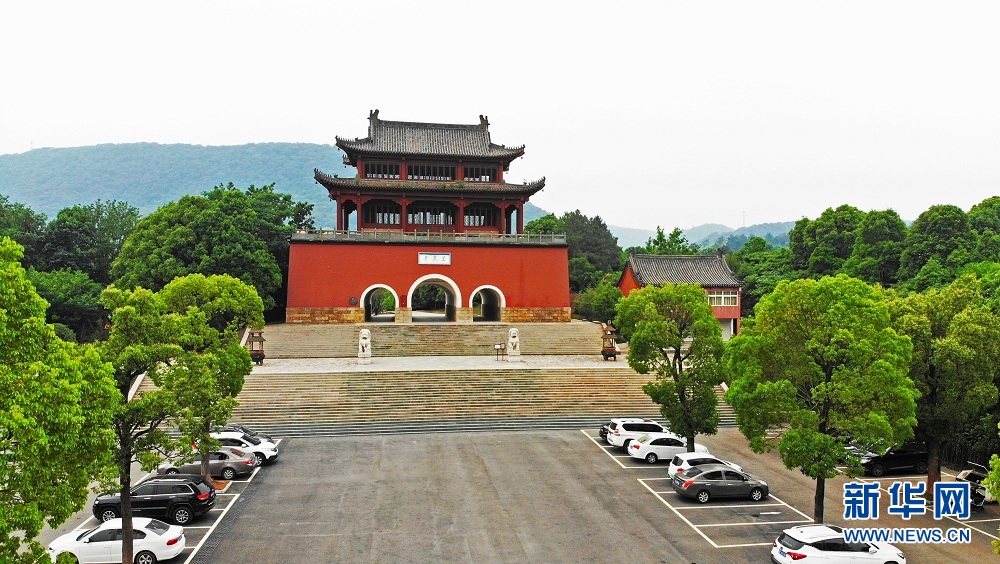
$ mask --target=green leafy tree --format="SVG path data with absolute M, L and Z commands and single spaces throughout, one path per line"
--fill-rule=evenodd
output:
M 693 255 L 698 254 L 698 245 L 688 242 L 681 229 L 675 227 L 668 237 L 662 228 L 658 226 L 656 227 L 657 236 L 647 239 L 645 246 L 641 252 L 646 254 L 665 255 Z
M 966 213 L 956 206 L 950 205 L 937 205 L 932 207 L 919 215 L 906 235 L 900 259 L 899 281 L 904 282 L 917 276 L 921 269 L 933 258 L 952 274 L 948 281 L 954 278 L 953 272 L 955 268 L 971 261 L 968 252 L 973 246 L 973 235 Z
M 576 293 L 582 292 L 597 285 L 604 277 L 605 273 L 597 268 L 585 257 L 577 257 L 569 259 L 569 275 L 570 291 Z
M 558 234 L 566 232 L 565 224 L 553 214 L 548 214 L 525 224 L 524 229 L 525 233 L 536 234 Z
M 972 254 L 975 261 L 995 261 L 1000 260 L 1000 196 L 993 196 L 973 206 L 968 213 L 969 225 L 974 234 L 975 248 Z
M 27 274 L 39 295 L 49 302 L 50 306 L 46 313 L 46 317 L 49 323 L 64 325 L 72 331 L 74 341 L 92 342 L 103 334 L 103 325 L 106 320 L 105 311 L 98 300 L 103 287 L 92 280 L 84 271 L 60 270 L 52 272 L 41 272 L 30 268 Z
M 251 363 L 247 351 L 238 345 L 238 327 L 263 325 L 262 301 L 253 288 L 230 276 L 203 276 L 198 274 L 176 279 L 157 293 L 145 289 L 123 290 L 111 286 L 102 293 L 101 302 L 111 313 L 109 336 L 101 345 L 102 356 L 114 366 L 116 383 L 123 397 L 127 398 L 136 379 L 143 374 L 153 382 L 155 389 L 137 395 L 120 406 L 113 423 L 117 440 L 115 455 L 122 498 L 123 528 L 131 531 L 130 465 L 138 461 L 145 470 L 155 467 L 164 455 L 189 451 L 192 441 L 207 449 L 217 445 L 207 436 L 211 425 L 228 419 Z M 186 440 L 176 441 L 164 431 L 163 425 L 169 419 L 174 422 Z M 123 561 L 131 562 L 133 550 L 132 534 L 126 534 L 123 540 Z
M 290 198 L 273 192 L 273 185 L 258 188 L 251 186 L 245 193 L 231 185 L 219 186 L 202 196 L 185 196 L 178 201 L 162 207 L 140 221 L 135 230 L 126 241 L 119 256 L 112 265 L 111 275 L 118 286 L 126 288 L 141 286 L 158 290 L 177 277 L 193 273 L 231 275 L 254 287 L 263 300 L 266 311 L 285 302 L 282 290 L 283 269 L 287 269 L 288 241 L 284 238 L 296 227 L 308 226 L 310 219 L 308 207 L 291 202 Z
M 758 303 L 754 319 L 745 321 L 741 334 L 729 342 L 725 361 L 727 371 L 734 379 L 726 397 L 736 413 L 738 426 L 756 453 L 773 449 L 768 432 L 779 432 L 778 448 L 784 465 L 815 479 L 814 520 L 823 523 L 825 480 L 838 475 L 837 465 L 851 456 L 841 440 L 846 435 L 863 445 L 888 446 L 912 437 L 918 392 L 907 374 L 912 350 L 911 340 L 892 329 L 885 290 L 843 275 L 813 279 L 785 281 Z
M 34 290 L 21 265 L 22 247 L 4 236 L 0 241 L 0 391 L 0 493 L 0 562 L 32 562 L 49 561 L 44 549 L 35 539 L 45 522 L 55 528 L 84 506 L 90 482 L 102 478 L 109 465 L 113 436 L 109 429 L 117 398 L 110 369 L 90 347 L 73 345 L 59 340 L 45 318 L 46 303 Z
M 618 245 L 617 240 L 611 233 L 604 221 L 598 216 L 590 218 L 582 214 L 579 210 L 563 214 L 560 220 L 564 226 L 567 238 L 569 258 L 584 258 L 599 271 L 603 274 L 619 269 L 621 249 Z
M 737 278 L 744 282 L 741 300 L 741 317 L 751 317 L 755 306 L 762 297 L 770 294 L 781 281 L 796 278 L 796 272 L 793 267 L 793 259 L 791 251 L 787 248 L 775 248 L 764 239 L 756 236 L 749 239 L 745 245 L 733 254 L 727 255 L 727 261 Z
M 686 438 L 688 452 L 694 452 L 694 439 L 697 434 L 716 434 L 719 418 L 715 388 L 722 380 L 721 363 L 723 344 L 720 325 L 714 316 L 703 288 L 695 284 L 666 284 L 661 287 L 649 286 L 634 291 L 620 301 L 615 325 L 629 342 L 628 364 L 640 374 L 653 373 L 657 379 L 644 385 L 643 390 L 660 408 L 672 431 Z
M 896 212 L 892 209 L 883 211 L 873 211 L 864 216 L 857 230 L 857 236 L 850 256 L 844 264 L 843 269 L 845 273 L 871 283 L 878 283 L 885 287 L 891 286 L 896 282 L 899 269 L 899 259 L 906 233 L 906 225 Z
M 789 233 L 789 248 L 792 254 L 793 266 L 795 269 L 805 272 L 808 268 L 811 255 L 816 245 L 816 229 L 813 221 L 804 217 L 796 221 L 792 229 Z
M 11 203 L 7 197 L 0 193 L 0 238 L 8 237 L 21 245 L 25 251 L 23 261 L 25 266 L 36 265 L 36 261 L 39 257 L 38 249 L 46 225 L 47 219 L 45 215 L 34 211 L 21 203 Z
M 160 295 L 171 312 L 186 315 L 190 321 L 191 334 L 198 354 L 185 354 L 176 360 L 183 369 L 169 372 L 164 381 L 164 387 L 175 391 L 180 410 L 175 420 L 180 431 L 189 444 L 196 444 L 202 455 L 201 474 L 211 482 L 208 453 L 215 449 L 219 444 L 209 435 L 214 425 L 227 423 L 238 403 L 235 398 L 242 389 L 245 378 L 252 371 L 252 364 L 248 351 L 238 342 L 242 327 L 263 327 L 263 303 L 254 289 L 235 278 L 225 275 L 209 276 L 196 274 L 176 279 L 161 290 Z
M 93 204 L 85 206 L 78 205 L 61 210 L 55 219 L 47 225 L 41 239 L 40 254 L 38 265 L 39 270 L 50 271 L 65 269 L 85 271 L 95 282 L 106 284 L 110 282 L 110 270 L 113 260 L 117 256 L 126 237 L 132 232 L 139 218 L 138 210 L 126 203 L 117 201 L 103 202 L 99 200 Z
M 588 289 L 577 295 L 573 302 L 573 309 L 575 313 L 586 319 L 597 321 L 606 322 L 614 319 L 616 315 L 616 306 L 618 302 L 622 298 L 622 294 L 609 273 L 597 286 Z
M 991 311 L 982 293 L 980 280 L 971 274 L 962 277 L 945 287 L 907 296 L 896 301 L 893 308 L 894 325 L 902 333 L 910 337 L 914 347 L 909 374 L 922 395 L 917 403 L 918 437 L 927 443 L 929 465 L 926 491 L 931 492 L 935 483 L 941 480 L 941 448 L 949 439 L 961 433 L 980 411 L 997 403 L 997 388 L 994 382 L 995 368 L 1000 361 L 1000 317 Z

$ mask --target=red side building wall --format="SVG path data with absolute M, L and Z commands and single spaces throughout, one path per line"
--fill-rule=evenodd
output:
M 326 244 L 319 242 L 292 242 L 290 248 L 287 308 L 337 308 L 360 307 L 350 303 L 351 298 L 360 299 L 364 291 L 374 284 L 390 286 L 399 296 L 399 307 L 408 307 L 407 294 L 415 281 L 426 275 L 442 275 L 455 282 L 461 294 L 459 307 L 468 307 L 471 292 L 483 285 L 495 286 L 503 293 L 507 308 L 570 308 L 567 247 L 539 247 L 482 245 L 420 245 L 368 243 L 344 244 Z M 418 252 L 451 253 L 451 265 L 418 265 Z

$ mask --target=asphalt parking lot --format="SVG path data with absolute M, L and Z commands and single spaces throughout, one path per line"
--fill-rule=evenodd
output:
M 598 438 L 596 428 L 583 430 L 455 433 L 345 437 L 292 438 L 282 442 L 282 457 L 221 492 L 215 509 L 186 528 L 188 549 L 172 562 L 417 562 L 440 561 L 485 562 L 767 562 L 771 543 L 783 528 L 811 522 L 814 482 L 798 472 L 784 469 L 776 453 L 754 455 L 736 429 L 721 429 L 719 435 L 699 438 L 716 456 L 733 461 L 768 481 L 772 496 L 761 501 L 723 500 L 702 504 L 677 496 L 668 485 L 666 462 L 651 465 L 621 453 Z M 973 527 L 972 544 L 921 544 L 901 545 L 909 562 L 970 562 L 993 557 L 989 541 L 995 538 L 1000 515 L 995 504 L 964 522 L 940 522 L 924 516 L 905 523 L 898 517 L 879 518 L 878 527 Z M 842 489 L 845 478 L 835 478 L 827 483 L 825 522 L 843 525 Z M 881 478 L 883 489 L 889 480 L 923 480 L 922 475 Z

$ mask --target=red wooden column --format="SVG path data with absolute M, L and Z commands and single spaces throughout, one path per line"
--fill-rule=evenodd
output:
M 456 221 L 456 233 L 465 233 L 466 230 L 464 220 L 466 203 L 464 199 L 460 199 L 457 203 L 458 207 L 458 211 Z
M 519 202 L 517 205 L 518 223 L 517 234 L 523 234 L 524 230 L 524 217 L 523 212 L 524 206 L 523 202 Z
M 506 234 L 506 207 L 504 202 L 498 203 L 499 213 L 499 234 Z
M 409 202 L 409 198 L 400 198 L 401 212 L 401 231 L 406 232 L 408 228 L 407 209 Z

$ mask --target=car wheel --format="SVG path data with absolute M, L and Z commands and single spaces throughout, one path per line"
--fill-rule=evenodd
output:
M 754 487 L 751 491 L 749 496 L 751 500 L 756 501 L 760 501 L 764 497 L 762 488 L 758 488 Z
M 697 493 L 696 499 L 700 503 L 706 503 L 710 500 L 711 494 L 706 490 L 702 490 Z
M 645 458 L 646 461 L 651 464 L 655 464 L 658 460 L 657 454 L 653 453 L 649 453 Z
M 222 474 L 222 478 L 228 481 L 234 480 L 236 474 L 235 470 L 227 467 L 223 469 Z
M 927 473 L 928 469 L 928 463 L 920 460 L 915 466 L 916 473 L 922 474 Z
M 170 475 L 179 473 L 179 470 L 175 468 L 171 468 L 166 470 L 165 469 L 165 474 Z
M 137 554 L 134 560 L 135 564 L 156 564 L 157 560 L 156 556 L 152 552 L 144 551 Z
M 79 563 L 79 558 L 75 554 L 69 553 L 62 553 L 58 556 L 64 557 L 64 559 L 72 564 Z
M 174 509 L 171 516 L 172 520 L 177 524 L 182 526 L 190 523 L 193 517 L 191 509 L 186 506 L 179 506 Z
M 111 507 L 106 507 L 101 509 L 98 517 L 101 522 L 105 522 L 119 517 L 119 513 L 115 508 Z
M 626 439 L 623 443 L 622 447 L 621 447 L 623 451 L 627 453 L 628 452 L 628 448 L 631 441 L 631 439 Z
M 872 465 L 870 472 L 872 476 L 877 477 L 883 476 L 885 472 L 885 468 L 884 464 L 880 463 L 875 463 L 877 464 Z
M 265 456 L 261 453 L 254 453 L 254 455 L 257 460 L 258 466 L 263 465 L 266 460 Z

